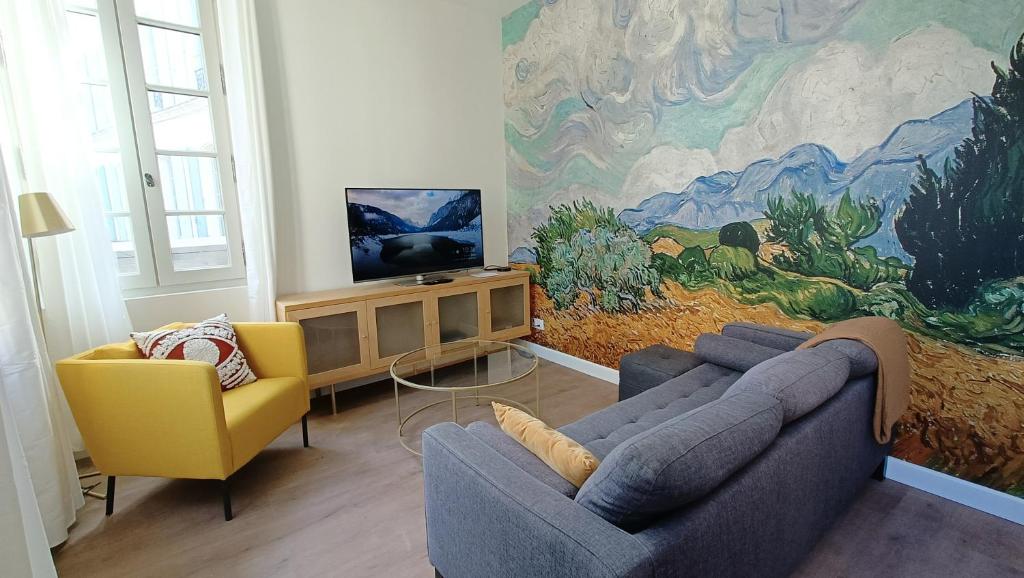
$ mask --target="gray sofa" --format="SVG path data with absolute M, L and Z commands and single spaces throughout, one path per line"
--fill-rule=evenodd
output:
M 700 336 L 693 353 L 657 346 L 624 357 L 620 367 L 620 402 L 560 429 L 602 459 L 601 465 L 579 491 L 494 426 L 479 421 L 464 428 L 450 422 L 430 427 L 423 435 L 426 522 L 429 558 L 439 575 L 449 578 L 524 576 L 635 577 L 646 576 L 786 576 L 792 572 L 824 532 L 844 512 L 870 478 L 882 479 L 889 446 L 876 444 L 871 432 L 877 362 L 872 351 L 854 341 L 831 341 L 809 350 L 793 350 L 810 335 L 750 324 L 730 324 L 720 334 Z

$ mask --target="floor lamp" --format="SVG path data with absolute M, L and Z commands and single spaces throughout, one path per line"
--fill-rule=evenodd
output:
M 41 192 L 23 194 L 19 196 L 19 205 L 21 232 L 22 236 L 28 239 L 29 255 L 35 300 L 44 336 L 45 336 L 45 326 L 43 322 L 43 310 L 34 243 L 35 238 L 57 235 L 73 231 L 74 227 L 55 200 L 49 193 Z
M 43 192 L 21 194 L 19 198 L 19 206 L 21 233 L 23 237 L 28 239 L 29 254 L 35 301 L 42 331 L 45 340 L 45 324 L 43 320 L 43 310 L 40 286 L 38 278 L 38 269 L 34 243 L 36 238 L 63 234 L 73 231 L 74 227 L 51 194 Z M 100 498 L 105 497 L 94 490 L 96 484 L 82 490 L 87 495 Z M 99 472 L 79 475 L 79 479 L 98 476 Z

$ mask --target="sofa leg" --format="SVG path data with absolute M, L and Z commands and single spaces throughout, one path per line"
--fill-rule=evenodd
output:
M 303 447 L 309 447 L 308 427 L 307 418 L 308 414 L 304 414 L 301 419 L 301 423 L 303 443 Z
M 233 516 L 230 493 L 230 487 L 229 480 L 226 479 L 221 481 L 222 493 L 223 497 L 224 515 L 225 521 L 232 521 Z
M 872 478 L 880 482 L 885 480 L 885 473 L 886 469 L 887 459 L 883 459 L 879 464 L 872 474 Z
M 112 516 L 113 511 L 116 477 L 114 476 L 107 476 L 106 501 L 106 505 L 105 516 Z

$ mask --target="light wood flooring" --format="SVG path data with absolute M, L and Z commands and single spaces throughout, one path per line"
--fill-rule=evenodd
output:
M 339 414 L 331 415 L 328 397 L 315 399 L 309 422 L 311 449 L 302 449 L 299 427 L 293 427 L 239 472 L 233 481 L 234 521 L 223 521 L 218 485 L 212 482 L 119 477 L 114 516 L 105 518 L 102 501 L 88 498 L 68 541 L 54 553 L 59 574 L 64 577 L 214 576 L 219 577 L 428 577 L 433 575 L 426 556 L 420 459 L 401 448 L 395 437 L 394 392 L 389 381 L 338 394 Z M 823 539 L 795 575 L 802 577 L 1024 576 L 1024 528 L 891 481 L 870 484 L 849 512 Z M 541 362 L 543 418 L 556 427 L 615 402 L 616 387 L 561 366 Z M 442 404 L 410 423 L 414 430 L 450 418 L 450 407 Z M 500 394 L 533 405 L 533 381 L 509 385 Z M 403 409 L 440 399 L 436 393 L 403 390 Z M 489 406 L 460 405 L 460 422 L 492 418 Z

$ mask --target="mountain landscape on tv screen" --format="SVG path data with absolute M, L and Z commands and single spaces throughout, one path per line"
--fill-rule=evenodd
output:
M 479 191 L 471 190 L 443 191 L 359 191 L 357 199 L 349 198 L 348 216 L 353 264 L 353 277 L 357 281 L 420 274 L 430 272 L 469 268 L 481 265 L 483 257 L 481 200 Z M 387 195 L 411 195 L 421 195 L 407 203 L 397 203 Z M 427 214 L 422 212 L 433 205 L 440 205 Z M 386 210 L 378 205 L 387 205 L 392 211 Z

